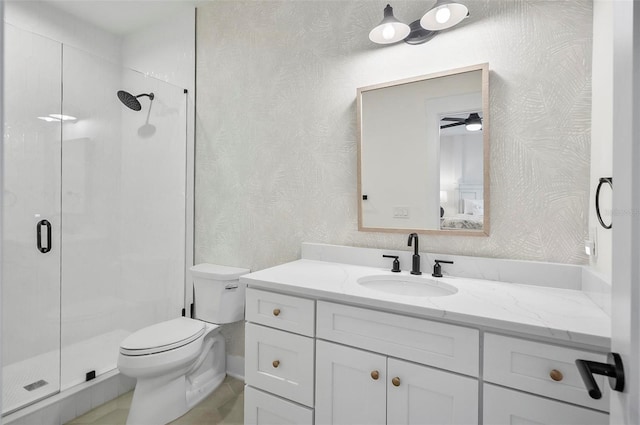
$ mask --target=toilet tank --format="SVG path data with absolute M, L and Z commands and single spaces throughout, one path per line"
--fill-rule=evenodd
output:
M 194 318 L 212 323 L 221 324 L 244 320 L 245 290 L 245 285 L 239 282 L 239 277 L 251 271 L 247 269 L 203 263 L 190 268 L 194 286 Z

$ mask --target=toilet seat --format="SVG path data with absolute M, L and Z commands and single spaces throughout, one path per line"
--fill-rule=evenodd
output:
M 130 335 L 121 342 L 120 347 L 120 353 L 127 356 L 143 356 L 167 351 L 182 347 L 200 338 L 205 332 L 206 323 L 199 321 L 181 317 L 174 319 L 156 324 L 142 329 Z

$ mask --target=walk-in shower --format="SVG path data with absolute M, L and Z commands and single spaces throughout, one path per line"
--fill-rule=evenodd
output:
M 123 104 L 129 108 L 135 111 L 140 111 L 142 107 L 138 99 L 140 97 L 148 97 L 152 102 L 154 99 L 154 93 L 145 93 L 137 95 L 133 95 L 128 92 L 120 90 L 116 93 L 118 97 Z
M 6 414 L 115 369 L 120 341 L 136 329 L 181 315 L 184 300 L 186 189 L 186 97 L 184 90 L 45 37 L 5 24 L 5 86 L 4 179 L 2 282 L 2 414 Z M 141 107 L 138 97 L 155 98 L 154 107 L 144 114 L 132 114 L 113 96 L 121 87 L 133 87 L 147 94 L 117 96 L 130 108 Z M 42 120 L 37 118 L 70 114 L 75 120 Z M 154 132 L 139 132 L 142 127 L 154 125 Z

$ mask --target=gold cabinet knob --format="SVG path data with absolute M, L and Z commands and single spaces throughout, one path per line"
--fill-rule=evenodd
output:
M 392 384 L 397 387 L 400 385 L 400 378 L 398 377 L 394 377 L 392 380 Z
M 279 360 L 274 360 L 272 363 L 272 365 L 274 368 L 278 368 L 279 364 L 280 364 Z
M 275 308 L 273 311 L 273 315 L 275 316 L 279 316 L 279 315 L 281 312 L 279 308 Z
M 552 380 L 557 382 L 562 381 L 563 377 L 563 373 L 558 370 L 554 369 L 552 370 L 551 370 L 549 375 Z
M 379 378 L 379 371 L 375 370 L 371 372 L 371 378 L 374 380 L 378 380 Z

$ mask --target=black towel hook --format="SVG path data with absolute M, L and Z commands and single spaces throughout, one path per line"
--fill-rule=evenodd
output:
M 598 185 L 596 190 L 595 199 L 595 204 L 596 214 L 599 222 L 603 228 L 608 229 L 612 229 L 612 223 L 606 225 L 603 221 L 601 215 L 599 202 L 600 190 L 604 183 L 608 183 L 613 191 L 612 177 L 601 177 Z

